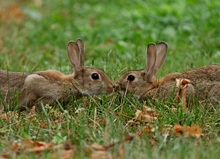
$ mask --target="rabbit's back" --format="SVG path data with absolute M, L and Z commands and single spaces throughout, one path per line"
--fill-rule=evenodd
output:
M 191 82 L 196 83 L 203 81 L 219 81 L 220 83 L 220 64 L 211 64 L 213 65 L 208 65 L 200 67 L 195 69 L 189 70 L 183 73 L 176 77 L 177 78 L 185 78 L 191 80 Z
M 29 73 L 23 72 L 9 72 L 5 70 L 0 70 L 0 90 L 3 95 L 6 93 L 11 92 L 12 94 L 14 90 L 19 89 L 23 86 L 25 78 L 29 75 Z
M 185 96 L 187 100 L 187 101 L 190 105 L 192 104 L 191 102 L 195 103 L 202 104 L 210 106 L 210 105 L 214 106 L 219 105 L 220 101 L 220 81 L 206 81 L 204 80 L 194 84 L 189 84 L 187 88 L 186 86 L 186 92 Z M 180 88 L 177 87 L 177 82 L 175 81 L 170 81 L 168 82 L 163 84 L 158 87 L 153 89 L 146 93 L 143 97 L 143 99 L 153 99 L 157 98 L 165 100 L 174 100 L 178 96 Z
M 197 96 L 198 100 L 199 98 L 200 103 L 210 103 L 214 105 L 218 104 L 219 102 L 220 104 L 220 82 L 218 81 L 216 81 L 208 82 L 205 81 L 200 83 L 196 86 Z
M 31 106 L 40 99 L 43 103 L 50 104 L 54 105 L 53 104 L 57 101 L 56 100 L 63 102 L 70 99 L 74 94 L 77 94 L 77 90 L 72 86 L 74 86 L 71 82 L 71 78 L 72 76 L 65 75 L 58 71 L 54 70 L 48 70 L 44 71 L 39 71 L 31 74 L 26 77 L 23 88 L 21 90 L 21 97 L 20 104 L 18 105 L 25 106 Z
M 20 90 L 23 86 L 26 78 L 29 74 L 30 73 L 16 72 L 11 72 L 4 70 L 0 70 L 0 109 L 2 109 L 6 102 L 7 103 L 13 103 L 17 101 L 17 98 L 19 98 Z

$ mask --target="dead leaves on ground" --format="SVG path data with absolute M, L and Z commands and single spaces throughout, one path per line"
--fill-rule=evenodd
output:
M 180 104 L 184 111 L 188 110 L 187 109 L 187 103 L 188 99 L 190 96 L 194 96 L 195 92 L 194 86 L 192 85 L 190 80 L 188 79 L 176 79 L 176 83 L 177 93 L 175 99 L 176 97 L 176 99 Z
M 41 156 L 43 152 L 49 152 L 50 150 L 51 158 L 57 159 L 55 158 L 66 159 L 73 158 L 76 154 L 80 147 L 77 147 L 67 143 L 56 144 L 39 141 L 27 140 L 22 140 L 24 141 L 16 142 L 12 143 L 12 144 L 8 146 L 10 147 L 8 151 L 3 154 L 0 154 L 0 158 L 3 159 L 7 159 L 12 157 L 13 156 L 15 157 L 21 155 L 26 156 L 26 158 L 28 158 L 28 154 L 32 153 L 33 154 Z M 123 159 L 124 157 L 124 149 L 120 148 L 117 153 L 117 158 L 114 158 L 112 153 L 108 150 L 116 146 L 123 146 L 122 144 L 126 143 L 133 140 L 134 136 L 130 135 L 127 135 L 123 140 L 116 142 L 114 142 L 110 144 L 102 145 L 95 143 L 89 146 L 85 147 L 81 147 L 81 150 L 83 150 L 86 156 L 90 156 L 91 159 Z
M 3 9 L 0 8 L 0 21 L 8 23 L 9 22 L 15 22 L 20 23 L 24 21 L 22 20 L 24 20 L 26 16 L 22 9 L 21 9 L 17 3 L 12 3 L 14 4 L 10 4 Z
M 121 145 L 124 143 L 126 143 L 133 140 L 134 138 L 134 136 L 133 135 L 130 135 L 126 136 L 123 140 L 116 142 L 114 142 L 110 144 L 105 145 L 101 145 L 96 143 L 92 144 L 87 150 L 87 152 L 91 152 L 92 149 L 94 151 L 91 154 L 91 159 L 112 159 L 114 158 L 112 154 L 111 153 L 106 150 L 108 150 L 113 147 Z M 118 153 L 117 158 L 114 159 L 124 159 L 124 149 L 122 148 L 120 149 L 118 149 Z
M 182 126 L 178 124 L 175 124 L 173 128 L 173 130 L 176 136 L 191 137 L 189 136 L 193 137 L 198 138 L 202 135 L 202 130 L 198 125 L 194 124 L 193 124 L 190 126 L 184 126 L 186 125 Z
M 19 3 L 14 2 L 12 3 L 5 1 L 6 2 L 1 2 L 0 11 L 0 22 L 9 23 L 14 22 L 18 24 L 22 24 L 27 17 L 27 16 L 24 11 L 24 10 Z M 34 5 L 39 8 L 42 7 L 43 4 L 43 0 L 31 0 L 33 1 L 28 1 L 28 2 L 33 4 Z M 27 3 L 27 1 L 25 2 L 22 3 Z M 20 1 L 22 2 L 22 0 Z
M 8 124 L 4 126 L 7 127 L 11 124 L 15 127 L 24 126 L 22 125 L 29 124 L 42 128 L 47 128 L 51 125 L 58 124 L 63 122 L 69 119 L 73 119 L 73 116 L 69 115 L 68 113 L 62 112 L 58 109 L 54 109 L 51 107 L 47 105 L 45 107 L 47 115 L 44 115 L 46 116 L 48 115 L 50 117 L 42 117 L 37 114 L 40 114 L 36 112 L 36 109 L 34 105 L 31 110 L 28 112 L 22 112 L 12 111 L 4 112 L 2 109 L 0 112 L 0 120 L 3 120 Z
M 145 123 L 152 123 L 156 121 L 158 119 L 159 115 L 156 111 L 156 110 L 146 106 L 144 106 L 142 110 L 137 109 L 135 113 L 135 117 L 133 119 L 129 120 L 127 124 L 126 125 L 126 126 L 130 124 Z
M 73 156 L 73 151 L 75 147 L 66 143 L 60 144 L 55 145 L 55 144 L 43 142 L 41 141 L 23 140 L 24 141 L 12 143 L 10 146 L 9 150 L 3 154 L 2 154 L 1 158 L 6 159 L 7 159 L 13 156 L 22 155 L 26 156 L 27 155 L 30 153 L 34 153 L 38 155 L 39 155 L 44 152 L 53 151 L 51 155 L 51 158 L 60 158 L 65 159 L 74 157 Z
M 159 129 L 156 123 L 158 119 L 159 115 L 156 111 L 155 109 L 150 108 L 144 105 L 142 110 L 136 110 L 135 115 L 135 117 L 127 122 L 126 126 L 135 126 L 136 131 L 137 129 L 137 134 L 138 136 L 142 136 L 144 134 L 155 133 L 156 131 L 160 131 L 161 129 L 161 134 L 163 135 L 170 136 L 174 135 L 178 137 L 192 137 L 199 138 L 202 134 L 202 130 L 198 125 L 194 124 L 193 124 L 190 126 L 183 126 L 179 124 L 171 125 L 165 125 L 159 130 Z
M 13 154 L 17 155 L 33 153 L 38 155 L 42 155 L 42 153 L 50 151 L 50 154 L 52 154 L 51 158 L 72 158 L 77 154 L 74 154 L 76 150 L 81 149 L 79 150 L 84 151 L 85 155 L 91 157 L 91 159 L 116 159 L 112 152 L 111 153 L 111 148 L 115 147 L 119 147 L 117 154 L 117 159 L 123 159 L 125 153 L 122 145 L 127 144 L 135 138 L 143 139 L 143 135 L 148 136 L 149 141 L 154 145 L 158 143 L 156 136 L 159 135 L 166 137 L 181 137 L 185 138 L 192 137 L 197 139 L 201 137 L 202 133 L 202 129 L 198 125 L 192 124 L 191 126 L 187 126 L 178 124 L 172 125 L 158 125 L 158 120 L 160 116 L 158 112 L 155 109 L 145 106 L 141 110 L 137 110 L 134 113 L 134 118 L 125 115 L 121 115 L 121 117 L 126 117 L 130 119 L 125 126 L 125 128 L 133 128 L 134 132 L 134 135 L 129 135 L 122 140 L 117 142 L 114 142 L 109 144 L 101 145 L 97 143 L 92 144 L 86 147 L 77 147 L 70 144 L 64 144 L 66 143 L 58 144 L 48 143 L 40 141 L 24 140 L 19 142 L 15 142 L 11 145 L 9 145 L 10 149 L 7 153 L 0 155 L 1 157 L 6 159 L 12 157 L 9 155 Z M 1 112 L 0 119 L 14 124 L 19 121 L 19 115 L 15 112 L 9 112 L 5 113 Z M 39 127 L 44 127 L 45 123 L 36 119 L 36 111 L 34 106 L 24 118 L 23 122 L 38 121 Z M 49 108 L 48 113 L 53 114 L 53 117 L 56 117 L 56 113 L 60 119 L 58 122 L 56 118 L 53 122 L 55 124 L 67 119 L 67 114 L 62 115 L 59 111 L 58 115 L 55 110 L 51 109 L 52 113 Z M 100 124 L 104 126 L 108 123 Z

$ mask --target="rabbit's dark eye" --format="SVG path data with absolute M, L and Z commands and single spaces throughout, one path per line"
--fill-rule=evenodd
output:
M 92 79 L 97 80 L 99 79 L 99 74 L 95 73 L 94 73 L 91 75 Z
M 135 76 L 131 75 L 130 74 L 127 78 L 128 81 L 134 81 L 135 80 Z

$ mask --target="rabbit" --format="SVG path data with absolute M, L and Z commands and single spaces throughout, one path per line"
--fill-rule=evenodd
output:
M 163 65 L 166 56 L 168 45 L 164 42 L 157 43 L 159 44 L 150 43 L 147 48 L 146 53 L 147 58 L 146 61 L 146 66 L 145 70 L 136 70 L 127 72 L 118 79 L 115 83 L 115 91 L 119 91 L 130 92 L 139 98 L 146 98 L 148 99 L 153 98 L 157 98 L 159 97 L 165 99 L 169 98 L 171 94 L 177 90 L 175 85 L 177 79 L 188 79 L 190 82 L 186 91 L 188 95 L 192 97 L 196 96 L 200 98 L 200 99 L 204 99 L 204 97 L 209 98 L 213 95 L 210 93 L 207 97 L 203 92 L 206 88 L 206 82 L 208 91 L 211 85 L 213 86 L 220 83 L 220 64 L 213 64 L 204 66 L 194 69 L 186 71 L 182 73 L 172 73 L 167 75 L 160 79 L 156 79 L 156 74 L 158 70 Z M 220 96 L 216 96 L 218 101 L 220 101 Z M 201 93 L 198 96 L 197 93 Z
M 56 101 L 67 103 L 73 99 L 81 97 L 83 95 L 93 95 L 105 93 L 111 93 L 113 90 L 113 83 L 105 73 L 101 69 L 84 66 L 84 45 L 83 40 L 79 39 L 75 42 L 70 41 L 67 45 L 67 50 L 69 59 L 74 69 L 74 74 L 66 75 L 58 71 L 54 70 L 39 71 L 32 73 L 24 73 L 8 72 L 4 70 L 0 70 L 0 76 L 1 74 L 0 82 L 1 86 L 0 89 L 2 94 L 6 96 L 7 92 L 12 92 L 16 89 L 20 89 L 19 105 L 20 109 L 25 107 L 30 108 L 36 104 L 36 106 L 42 103 L 45 104 L 54 105 Z

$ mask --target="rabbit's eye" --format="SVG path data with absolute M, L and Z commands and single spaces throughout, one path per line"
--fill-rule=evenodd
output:
M 134 81 L 135 80 L 135 76 L 131 75 L 130 74 L 127 78 L 128 81 Z
M 99 74 L 95 73 L 94 73 L 91 75 L 92 79 L 97 80 L 99 79 Z

